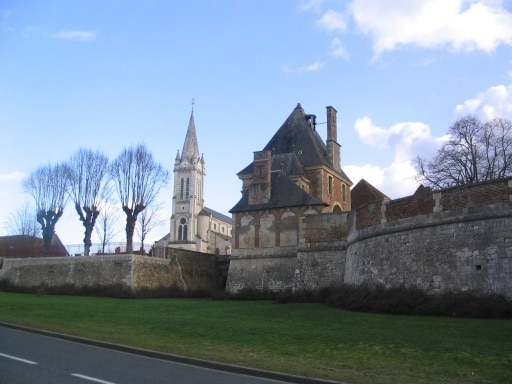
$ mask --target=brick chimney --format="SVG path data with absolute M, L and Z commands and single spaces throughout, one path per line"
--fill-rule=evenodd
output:
M 271 166 L 272 160 L 271 151 L 262 151 L 254 152 L 253 171 L 253 175 L 251 184 L 249 187 L 249 204 L 263 204 L 269 201 L 271 193 Z
M 333 169 L 339 173 L 341 173 L 340 154 L 340 150 L 341 146 L 337 141 L 337 113 L 336 109 L 331 106 L 326 107 L 327 111 L 327 138 L 326 143 L 330 162 L 332 163 Z

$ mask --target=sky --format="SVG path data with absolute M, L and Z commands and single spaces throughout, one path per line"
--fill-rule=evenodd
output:
M 9 218 L 23 205 L 34 201 L 22 188 L 22 181 L 39 166 L 68 160 L 80 148 L 99 150 L 113 160 L 124 148 L 144 142 L 157 161 L 170 171 L 169 185 L 160 195 L 162 224 L 148 235 L 147 244 L 160 239 L 170 230 L 172 171 L 177 151 L 181 152 L 192 108 L 199 146 L 206 162 L 205 206 L 225 214 L 240 200 L 242 183 L 235 175 L 253 161 L 253 152 L 262 150 L 299 102 L 307 114 L 316 114 L 320 136 L 325 139 L 326 105 L 338 110 L 338 141 L 341 145 L 341 166 L 354 185 L 363 178 L 393 199 L 409 195 L 418 187 L 414 162 L 417 155 L 430 159 L 441 146 L 452 123 L 471 113 L 483 121 L 498 117 L 512 120 L 512 0 L 331 0 L 155 0 L 133 1 L 107 0 L 0 0 L 0 128 L 2 147 L 0 154 L 0 235 L 9 235 Z M 65 245 L 82 243 L 83 228 L 71 204 L 67 206 L 55 230 Z M 119 206 L 119 233 L 115 240 L 124 241 L 124 214 Z

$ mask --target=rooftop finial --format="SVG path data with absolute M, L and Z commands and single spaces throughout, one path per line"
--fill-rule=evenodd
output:
M 193 97 L 192 101 L 191 105 L 192 103 L 192 114 L 194 110 L 194 106 L 195 102 Z

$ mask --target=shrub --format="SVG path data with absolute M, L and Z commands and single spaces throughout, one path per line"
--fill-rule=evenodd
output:
M 494 294 L 485 294 L 478 292 L 444 292 L 436 294 L 430 294 L 418 288 L 401 286 L 388 288 L 381 285 L 366 285 L 345 285 L 323 289 L 319 295 L 325 304 L 337 308 L 354 311 L 409 315 L 438 316 L 493 318 L 512 318 L 512 301 L 502 295 Z

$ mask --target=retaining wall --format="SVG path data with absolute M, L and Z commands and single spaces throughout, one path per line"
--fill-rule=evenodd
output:
M 0 279 L 19 287 L 34 287 L 45 285 L 52 287 L 71 284 L 78 287 L 122 285 L 135 290 L 143 288 L 178 287 L 185 291 L 195 291 L 210 292 L 217 288 L 218 278 L 216 271 L 216 260 L 214 255 L 174 249 L 168 252 L 168 259 L 157 258 L 135 255 L 109 255 L 82 257 L 60 257 L 15 259 L 5 258 L 0 273 Z
M 353 284 L 371 283 L 389 286 L 415 286 L 432 293 L 444 291 L 476 291 L 484 293 L 500 293 L 512 298 L 512 178 L 435 191 L 424 189 L 412 196 L 390 201 L 377 201 L 351 212 L 302 216 L 300 220 L 304 225 L 304 233 L 294 253 L 289 252 L 284 260 L 279 246 L 274 249 L 245 249 L 234 254 L 242 255 L 242 259 L 231 259 L 227 291 L 234 292 L 243 288 L 265 289 L 275 291 L 286 289 L 314 291 L 324 287 L 346 283 Z

